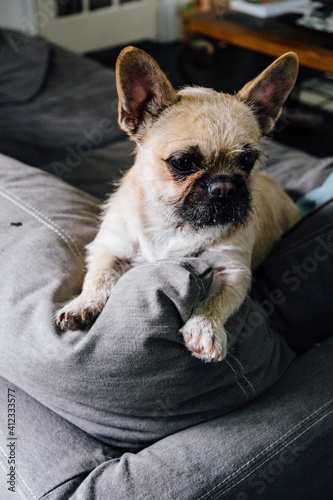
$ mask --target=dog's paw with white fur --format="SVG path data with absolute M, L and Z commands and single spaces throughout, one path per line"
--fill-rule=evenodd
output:
M 227 351 L 227 336 L 224 328 L 221 324 L 218 328 L 209 319 L 202 315 L 194 315 L 187 321 L 180 331 L 182 334 L 187 347 L 195 357 L 207 361 L 221 361 L 226 357 Z
M 86 329 L 90 328 L 102 310 L 106 302 L 106 298 L 104 296 L 99 298 L 97 297 L 92 298 L 83 293 L 82 293 L 63 307 L 56 315 L 56 323 L 59 328 L 63 330 L 68 329 L 72 330 L 79 329 Z

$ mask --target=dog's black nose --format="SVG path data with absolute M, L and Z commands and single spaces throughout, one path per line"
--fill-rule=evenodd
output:
M 236 191 L 236 187 L 232 177 L 225 175 L 221 175 L 212 179 L 208 186 L 208 191 L 211 198 L 218 199 L 224 199 L 229 198 L 234 195 Z

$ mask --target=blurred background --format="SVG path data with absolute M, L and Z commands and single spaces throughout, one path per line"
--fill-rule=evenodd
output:
M 284 113 L 273 134 L 275 139 L 320 156 L 332 155 L 333 133 L 333 0 L 320 2 L 308 0 L 247 1 L 242 0 L 17 0 L 0 0 L 0 27 L 9 28 L 35 35 L 40 35 L 54 44 L 96 60 L 109 67 L 114 67 L 117 56 L 122 47 L 132 43 L 149 52 L 158 62 L 176 88 L 190 84 L 206 86 L 225 92 L 233 93 L 261 71 L 278 56 L 290 50 L 298 53 L 301 65 L 299 77 L 295 90 L 288 100 Z

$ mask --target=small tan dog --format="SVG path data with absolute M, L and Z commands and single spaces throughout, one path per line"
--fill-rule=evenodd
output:
M 116 68 L 120 125 L 137 144 L 137 153 L 134 165 L 124 176 L 119 187 L 107 203 L 100 229 L 94 241 L 88 246 L 87 271 L 81 294 L 65 306 L 57 315 L 57 325 L 63 329 L 89 327 L 102 310 L 120 276 L 131 267 L 164 259 L 199 256 L 214 269 L 213 285 L 208 298 L 198 306 L 181 331 L 188 349 L 197 357 L 206 360 L 222 360 L 227 354 L 227 337 L 224 326 L 229 317 L 236 312 L 246 297 L 251 281 L 251 268 L 256 267 L 269 252 L 274 244 L 300 217 L 298 210 L 292 201 L 276 182 L 260 171 L 260 138 L 272 130 L 287 97 L 295 84 L 298 68 L 298 59 L 295 53 L 288 53 L 281 57 L 234 96 L 203 88 L 185 88 L 177 93 L 155 61 L 147 53 L 133 47 L 128 47 L 120 53 Z

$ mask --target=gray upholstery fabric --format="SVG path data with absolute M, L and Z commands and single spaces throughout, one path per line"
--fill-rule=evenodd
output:
M 318 158 L 300 150 L 283 145 L 266 137 L 263 141 L 263 146 L 266 157 L 265 166 L 270 175 L 278 180 L 283 186 L 292 198 L 296 200 L 306 193 L 315 188 L 321 186 L 328 176 L 333 170 L 333 156 L 322 158 Z
M 320 342 L 332 335 L 332 322 L 331 311 L 327 304 L 333 304 L 333 268 L 332 264 L 333 256 L 333 198 L 332 198 L 302 219 L 281 241 L 257 270 L 254 277 L 253 298 L 261 303 L 272 323 L 278 325 L 279 331 L 287 340 L 289 345 L 298 353 L 302 353 L 311 343 L 315 333 L 316 342 Z M 304 306 L 308 302 L 311 307 L 312 315 L 304 314 Z M 274 301 L 274 294 L 279 297 L 278 304 Z
M 0 197 L 1 231 L 0 255 L 2 267 L 1 294 L 0 366 L 1 408 L 6 411 L 8 388 L 16 390 L 18 450 L 16 484 L 20 497 L 56 500 L 107 500 L 115 497 L 120 500 L 156 499 L 163 500 L 250 499 L 259 494 L 265 500 L 297 500 L 328 499 L 332 458 L 330 451 L 332 444 L 331 339 L 293 361 L 293 355 L 268 326 L 266 318 L 248 300 L 238 316 L 229 321 L 228 332 L 233 335 L 233 348 L 225 363 L 211 365 L 192 358 L 175 331 L 190 313 L 192 303 L 202 298 L 209 288 L 211 273 L 195 258 L 184 266 L 174 262 L 158 266 L 140 275 L 127 273 L 123 284 L 89 333 L 75 332 L 60 333 L 55 329 L 53 317 L 55 307 L 79 289 L 84 270 L 82 247 L 95 235 L 98 210 L 95 199 L 40 171 L 2 156 Z M 8 466 L 6 449 L 0 444 L 1 500 L 13 498 L 3 478 Z M 140 447 L 150 441 L 157 441 L 141 451 L 123 453 L 104 442 L 133 448 Z M 130 310 L 128 288 L 136 290 L 137 309 Z M 0 443 L 7 442 L 6 426 L 0 426 Z M 244 404 L 275 381 L 274 388 Z M 175 278 L 179 288 L 165 289 L 160 284 L 172 283 Z M 240 409 L 217 416 L 240 405 Z M 249 319 L 252 330 L 244 329 Z M 145 330 L 147 318 L 151 329 Z
M 122 141 L 113 142 L 95 150 L 90 154 L 85 156 L 70 154 L 64 158 L 57 161 L 53 160 L 45 163 L 39 167 L 72 185 L 98 198 L 104 199 L 113 191 L 115 183 L 119 180 L 121 176 L 132 164 L 134 160 L 133 153 L 134 147 L 134 143 L 126 139 Z
M 22 499 L 27 500 L 147 500 L 252 500 L 258 498 L 265 500 L 331 500 L 333 456 L 331 451 L 333 446 L 333 405 L 331 360 L 333 355 L 333 338 L 320 345 L 297 359 L 279 382 L 270 390 L 236 411 L 174 434 L 137 453 L 121 453 L 89 436 L 0 376 L 0 408 L 5 411 L 8 387 L 16 390 L 18 447 L 16 485 L 20 493 L 9 492 L 5 480 L 5 473 L 8 467 L 4 445 L 7 441 L 6 425 L 0 426 L 0 500 Z
M 28 86 L 32 77 L 43 78 L 42 92 L 35 93 L 25 104 L 7 101 L 0 102 L 0 152 L 9 155 L 34 166 L 39 166 L 46 162 L 65 161 L 67 156 L 73 149 L 84 157 L 86 153 L 125 138 L 125 134 L 117 126 L 117 96 L 113 71 L 108 69 L 89 59 L 85 59 L 55 46 L 46 46 L 50 52 L 46 75 L 37 67 L 22 62 L 21 53 L 25 54 L 28 50 L 35 51 L 35 58 L 39 57 L 39 50 L 34 39 L 28 39 L 23 35 L 19 35 L 22 39 L 17 55 L 16 63 L 20 71 L 20 86 Z M 11 47 L 7 45 L 7 66 L 13 67 Z M 6 92 L 5 82 L 0 89 Z M 7 31 L 2 31 L 2 36 L 6 37 Z M 5 71 L 6 65 L 4 64 L 1 71 Z M 93 133 L 99 130 L 99 134 Z
M 50 48 L 48 43 L 39 38 L 33 38 L 28 35 L 24 35 L 11 30 L 2 30 L 0 33 L 0 65 L 1 69 L 0 80 L 0 103 L 5 105 L 17 103 L 19 105 L 32 99 L 42 88 L 46 79 L 49 65 L 49 56 Z
M 103 441 L 122 448 L 141 448 L 172 433 L 226 413 L 242 405 L 264 391 L 279 379 L 294 358 L 294 354 L 267 323 L 259 308 L 248 299 L 239 312 L 226 326 L 229 338 L 229 355 L 223 363 L 205 363 L 191 356 L 184 345 L 179 330 L 190 316 L 194 306 L 208 293 L 212 278 L 212 271 L 198 259 L 167 261 L 135 268 L 122 277 L 103 311 L 89 332 L 71 331 L 62 333 L 55 328 L 54 311 L 78 292 L 84 275 L 83 248 L 93 237 L 97 229 L 97 208 L 93 198 L 80 192 L 45 173 L 2 156 L 0 194 L 2 230 L 1 255 L 3 274 L 0 290 L 2 298 L 0 316 L 4 318 L 1 336 L 0 374 L 85 431 Z M 244 336 L 241 328 L 251 315 L 256 317 L 255 326 Z M 19 261 L 25 262 L 21 273 Z

